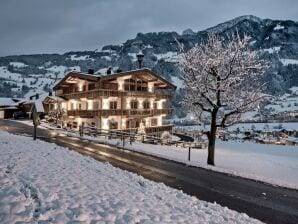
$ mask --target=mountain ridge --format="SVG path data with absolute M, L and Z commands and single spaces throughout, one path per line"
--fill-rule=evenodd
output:
M 101 50 L 75 51 L 66 52 L 62 54 L 43 54 L 15 55 L 0 57 L 0 96 L 10 96 L 27 97 L 38 92 L 43 92 L 50 89 L 59 79 L 63 78 L 65 73 L 72 70 L 87 72 L 91 67 L 98 73 L 105 73 L 108 67 L 112 67 L 115 71 L 119 69 L 125 71 L 137 68 L 136 55 L 141 49 L 145 55 L 143 66 L 151 69 L 170 81 L 177 83 L 181 86 L 180 72 L 176 64 L 178 57 L 179 50 L 176 39 L 188 49 L 205 41 L 209 32 L 214 32 L 220 36 L 225 38 L 238 32 L 241 37 L 245 34 L 252 36 L 250 47 L 255 50 L 259 50 L 263 57 L 271 61 L 272 66 L 265 76 L 265 81 L 269 82 L 267 92 L 274 95 L 281 95 L 289 91 L 292 86 L 298 86 L 298 23 L 290 20 L 279 20 L 263 19 L 250 15 L 244 15 L 222 23 L 204 30 L 195 32 L 189 28 L 180 34 L 176 32 L 163 32 L 137 33 L 135 38 L 129 39 L 122 44 L 118 45 L 109 45 L 103 46 Z M 181 88 L 178 88 L 177 92 L 174 96 L 173 103 L 175 107 L 179 107 L 178 103 L 181 99 Z

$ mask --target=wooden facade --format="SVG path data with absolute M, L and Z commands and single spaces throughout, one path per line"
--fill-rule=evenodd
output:
M 56 96 L 63 98 L 65 101 L 60 103 L 59 107 L 65 111 L 62 121 L 64 126 L 73 127 L 77 128 L 81 125 L 92 125 L 102 129 L 130 130 L 145 127 L 145 132 L 148 134 L 171 130 L 171 126 L 167 125 L 163 125 L 163 118 L 171 113 L 171 109 L 167 108 L 167 102 L 176 86 L 147 69 L 137 70 L 106 75 L 101 75 L 71 72 L 66 75 L 54 88 Z

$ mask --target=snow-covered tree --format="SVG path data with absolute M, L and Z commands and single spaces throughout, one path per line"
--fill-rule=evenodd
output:
M 179 62 L 185 87 L 185 96 L 183 103 L 202 121 L 207 118 L 210 123 L 210 130 L 206 132 L 208 139 L 208 156 L 207 163 L 214 166 L 214 157 L 216 134 L 218 127 L 223 128 L 236 122 L 240 118 L 241 114 L 256 108 L 261 100 L 265 98 L 262 92 L 264 84 L 261 80 L 262 76 L 269 66 L 269 62 L 260 59 L 258 52 L 250 50 L 248 46 L 250 39 L 247 35 L 242 38 L 237 35 L 233 36 L 228 40 L 224 40 L 214 34 L 210 34 L 207 39 L 206 43 L 198 45 L 198 44 L 188 51 L 184 51 L 182 47 Z

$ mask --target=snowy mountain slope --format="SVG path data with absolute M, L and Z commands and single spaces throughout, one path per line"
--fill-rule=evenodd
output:
M 293 21 L 287 21 L 263 19 L 253 16 L 242 16 L 205 30 L 197 32 L 191 30 L 187 30 L 180 35 L 176 32 L 142 33 L 138 33 L 134 39 L 131 39 L 120 45 L 108 45 L 94 51 L 68 52 L 62 55 L 56 54 L 41 54 L 31 55 L 9 56 L 0 58 L 0 96 L 27 96 L 50 89 L 57 81 L 63 77 L 64 73 L 70 70 L 86 71 L 91 68 L 98 72 L 105 73 L 108 67 L 125 71 L 137 68 L 136 55 L 141 49 L 145 56 L 143 65 L 162 75 L 167 79 L 174 82 L 175 84 L 180 85 L 180 72 L 176 65 L 177 60 L 178 48 L 176 40 L 182 43 L 187 49 L 193 46 L 197 43 L 201 43 L 206 39 L 208 32 L 214 32 L 225 38 L 237 32 L 241 35 L 246 34 L 250 35 L 252 38 L 250 45 L 252 49 L 260 50 L 264 57 L 272 61 L 272 69 L 265 75 L 265 80 L 269 83 L 266 91 L 271 94 L 276 95 L 284 95 L 292 86 L 298 86 L 298 23 Z M 180 89 L 178 89 L 173 102 L 175 108 L 179 108 L 178 103 L 181 99 Z M 174 112 L 179 116 L 185 115 L 184 111 L 179 109 Z M 44 77 L 43 81 L 40 77 Z

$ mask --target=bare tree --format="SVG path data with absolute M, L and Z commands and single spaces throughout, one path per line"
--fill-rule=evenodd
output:
M 269 62 L 260 59 L 258 52 L 250 50 L 248 46 L 250 39 L 247 35 L 241 39 L 238 35 L 233 36 L 228 40 L 223 40 L 214 34 L 209 34 L 206 44 L 196 45 L 188 51 L 182 51 L 179 60 L 179 64 L 182 71 L 186 94 L 183 102 L 200 120 L 207 119 L 211 122 L 210 130 L 206 132 L 208 139 L 208 155 L 207 164 L 214 165 L 214 157 L 216 134 L 218 127 L 224 128 L 240 119 L 242 113 L 249 111 L 257 107 L 259 103 L 265 96 L 262 92 L 264 84 L 261 80 L 262 76 L 269 66 Z

